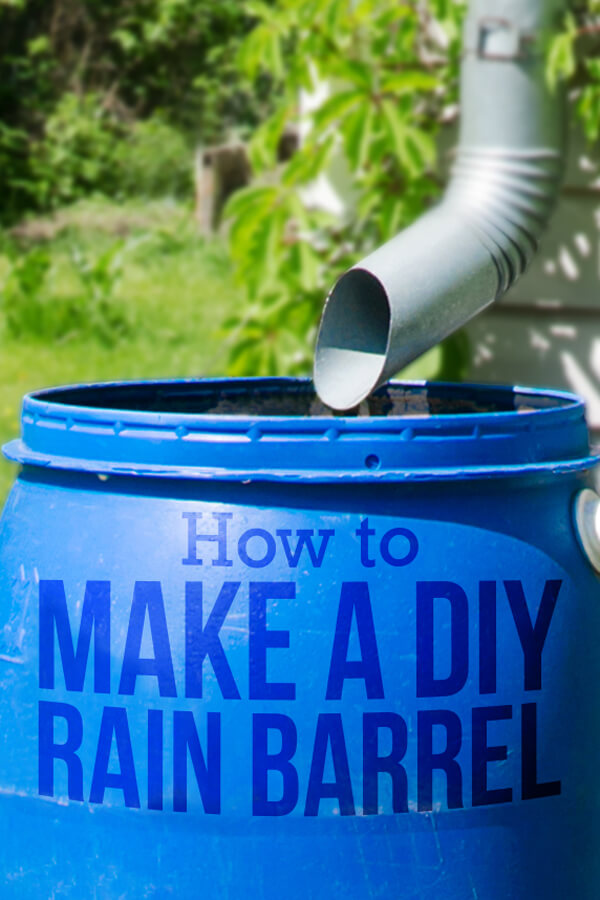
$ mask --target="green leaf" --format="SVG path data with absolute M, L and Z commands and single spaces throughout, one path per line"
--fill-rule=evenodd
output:
M 575 44 L 577 33 L 577 28 L 573 16 L 569 14 L 566 20 L 566 30 L 552 39 L 549 44 L 546 63 L 546 79 L 550 89 L 554 90 L 560 81 L 569 79 L 574 73 L 576 68 L 575 49 Z
M 257 269 L 260 273 L 260 291 L 263 292 L 271 287 L 276 282 L 280 273 L 280 259 L 279 248 L 283 242 L 283 238 L 287 220 L 285 208 L 279 207 L 273 211 L 271 215 L 265 219 L 263 228 L 260 233 L 260 241 L 256 244 L 257 258 Z
M 436 150 L 433 139 L 423 131 L 407 123 L 399 109 L 392 101 L 384 100 L 382 104 L 382 110 L 391 140 L 399 161 L 411 177 L 416 177 L 429 165 L 435 160 Z
M 283 106 L 263 123 L 254 133 L 248 149 L 251 164 L 254 171 L 258 172 L 266 169 L 273 168 L 277 165 L 277 153 L 281 137 L 286 127 L 292 119 L 293 111 L 292 106 Z
M 338 59 L 331 62 L 332 68 L 339 78 L 357 86 L 367 93 L 373 92 L 373 80 L 375 71 L 373 67 L 367 63 L 354 59 Z
M 581 95 L 577 104 L 577 113 L 583 124 L 585 134 L 588 141 L 594 143 L 600 136 L 600 85 L 587 85 L 583 90 Z
M 384 100 L 381 105 L 381 108 L 388 132 L 390 142 L 396 153 L 401 158 L 404 154 L 404 146 L 406 130 L 407 126 L 400 113 L 397 105 L 392 100 Z
M 227 202 L 224 212 L 225 219 L 236 218 L 249 212 L 255 215 L 259 214 L 261 210 L 269 210 L 277 200 L 279 193 L 278 188 L 271 186 L 253 186 L 239 190 L 234 193 Z
M 279 80 L 284 74 L 284 67 L 279 36 L 271 22 L 260 24 L 251 32 L 238 50 L 237 63 L 241 70 L 251 79 L 256 79 L 261 72 L 269 71 L 272 76 Z
M 405 150 L 407 163 L 407 167 L 415 175 L 419 174 L 425 169 L 434 163 L 437 152 L 435 142 L 431 136 L 418 128 L 408 127 L 405 132 Z
M 363 91 L 352 89 L 346 91 L 336 92 L 327 100 L 323 104 L 312 116 L 313 122 L 313 127 L 318 131 L 323 131 L 331 125 L 343 118 L 359 104 L 369 105 L 369 99 Z
M 407 71 L 387 73 L 382 77 L 380 84 L 381 92 L 388 93 L 398 96 L 419 91 L 424 92 L 430 92 L 436 90 L 440 85 L 440 80 L 435 76 L 427 72 L 416 70 L 405 70 Z
M 40 35 L 28 42 L 27 47 L 29 55 L 33 57 L 42 55 L 50 51 L 51 47 L 50 40 L 47 35 Z
M 258 0 L 246 0 L 245 5 L 245 11 L 248 16 L 255 18 L 259 20 L 269 21 L 272 15 L 272 9 L 265 3 Z
M 328 31 L 332 34 L 343 34 L 343 24 L 344 20 L 348 15 L 348 0 L 328 0 L 326 6 L 324 20 Z
M 305 144 L 294 156 L 283 171 L 281 179 L 283 184 L 289 187 L 308 183 L 313 180 L 326 169 L 332 152 L 336 142 L 336 135 L 331 135 L 319 143 L 313 142 Z
M 117 29 L 113 32 L 112 37 L 113 41 L 121 47 L 121 49 L 127 53 L 131 52 L 136 49 L 139 43 L 139 38 L 130 30 L 122 28 L 123 29 Z
M 382 239 L 386 241 L 392 238 L 398 233 L 402 214 L 402 202 L 397 196 L 389 195 L 380 203 L 377 213 L 379 221 Z
M 311 246 L 307 243 L 306 239 L 300 238 L 291 249 L 290 256 L 291 272 L 298 281 L 301 287 L 305 291 L 309 291 L 314 290 L 318 282 L 318 275 L 320 264 L 320 259 Z
M 342 131 L 346 155 L 353 170 L 357 171 L 362 169 L 367 161 L 374 120 L 374 111 L 372 105 L 364 105 L 347 118 Z

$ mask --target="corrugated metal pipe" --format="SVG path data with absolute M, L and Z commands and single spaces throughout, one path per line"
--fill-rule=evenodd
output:
M 316 347 L 314 376 L 317 393 L 328 406 L 341 410 L 353 408 L 393 374 L 461 326 L 509 289 L 531 261 L 556 199 L 563 169 L 564 107 L 561 97 L 549 90 L 545 77 L 545 37 L 558 27 L 566 0 L 473 0 L 465 23 L 464 54 L 461 75 L 461 120 L 460 139 L 452 177 L 441 202 L 419 220 L 344 274 L 333 288 L 325 306 Z

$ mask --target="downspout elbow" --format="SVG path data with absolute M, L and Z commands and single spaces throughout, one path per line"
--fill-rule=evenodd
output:
M 465 25 L 465 51 L 461 75 L 461 134 L 452 177 L 440 204 L 343 275 L 332 290 L 325 307 L 317 341 L 314 376 L 317 393 L 328 406 L 341 410 L 352 408 L 395 373 L 458 328 L 508 290 L 530 263 L 554 206 L 559 191 L 563 164 L 563 103 L 547 88 L 540 37 L 554 27 L 563 7 L 562 0 L 474 0 Z

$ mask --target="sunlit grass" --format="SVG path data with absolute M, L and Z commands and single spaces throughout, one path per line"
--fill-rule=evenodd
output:
M 128 334 L 111 344 L 89 337 L 70 335 L 51 341 L 29 336 L 13 337 L 5 333 L 0 339 L 0 439 L 2 443 L 18 435 L 22 394 L 51 385 L 108 380 L 188 376 L 223 373 L 225 355 L 221 325 L 242 297 L 235 286 L 224 246 L 220 240 L 205 241 L 198 236 L 190 211 L 168 204 L 130 205 L 124 207 L 98 202 L 83 204 L 59 214 L 54 222 L 29 223 L 18 233 L 24 249 L 41 241 L 50 249 L 59 274 L 73 244 L 97 253 L 123 236 L 130 244 L 116 298 L 126 309 L 132 325 Z M 4 497 L 15 474 L 15 467 L 3 460 L 0 464 L 0 498 Z M 70 276 L 65 262 L 65 283 Z

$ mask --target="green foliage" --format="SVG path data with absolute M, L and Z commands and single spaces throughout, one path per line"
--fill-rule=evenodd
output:
M 236 374 L 309 372 L 322 301 L 340 273 L 407 225 L 434 201 L 442 187 L 435 175 L 438 131 L 457 101 L 462 19 L 466 8 L 463 0 L 426 0 L 418 4 L 378 0 L 280 0 L 275 11 L 258 0 L 248 5 L 258 22 L 239 50 L 239 66 L 248 77 L 257 78 L 267 69 L 282 86 L 280 104 L 255 133 L 251 147 L 251 159 L 259 178 L 255 184 L 233 198 L 228 207 L 231 255 L 248 296 L 247 307 L 231 322 L 229 369 Z M 549 41 L 547 49 L 547 80 L 554 89 L 564 80 L 576 88 L 577 109 L 590 140 L 600 134 L 600 65 L 597 52 L 600 29 L 597 18 L 590 23 L 580 12 L 567 14 L 563 30 Z M 338 221 L 310 207 L 306 188 L 325 172 L 334 172 L 346 166 L 351 187 L 353 212 L 351 220 Z M 464 372 L 469 351 L 464 334 L 453 337 L 409 367 L 411 376 L 452 378 Z M 276 168 L 276 147 L 285 125 L 297 121 L 309 135 L 299 153 L 284 167 Z M 299 122 L 298 97 L 301 90 L 312 92 L 325 82 L 330 92 L 303 122 Z M 600 12 L 600 0 L 587 0 L 586 11 L 593 16 Z M 585 40 L 591 40 L 597 53 L 586 52 Z
M 98 197 L 61 210 L 50 219 L 32 220 L 21 225 L 17 235 L 0 230 L 0 346 L 8 342 L 33 341 L 48 347 L 63 348 L 83 341 L 116 351 L 131 342 L 149 341 L 156 360 L 155 375 L 176 373 L 180 365 L 187 375 L 200 368 L 212 354 L 218 362 L 222 354 L 215 337 L 224 320 L 239 304 L 239 295 L 233 284 L 225 248 L 221 240 L 202 241 L 188 208 L 171 200 L 130 202 L 117 205 Z M 135 358 L 131 361 L 130 375 L 135 376 Z M 11 351 L 3 346 L 0 356 Z
M 156 113 L 148 119 L 137 122 L 131 129 L 126 138 L 115 146 L 114 154 L 117 177 L 117 192 L 125 196 L 186 198 L 192 196 L 193 186 L 193 152 L 189 142 L 181 131 L 167 122 L 161 113 Z
M 546 77 L 551 88 L 555 89 L 559 82 L 569 80 L 576 71 L 576 50 L 577 28 L 574 16 L 570 12 L 566 15 L 564 29 L 552 38 L 548 48 L 546 66 Z
M 600 136 L 600 58 L 584 60 L 584 65 L 587 75 L 586 82 L 581 89 L 577 102 L 577 112 L 582 123 L 587 139 L 591 142 L 597 141 Z
M 68 204 L 94 193 L 115 197 L 126 196 L 153 197 L 162 196 L 189 197 L 192 190 L 192 151 L 181 131 L 166 122 L 159 112 L 148 119 L 125 126 L 103 103 L 102 98 L 94 92 L 81 96 L 66 92 L 46 119 L 43 137 L 34 145 L 30 158 L 33 188 L 39 209 L 52 209 Z
M 0 120 L 0 189 L 2 196 L 0 208 L 0 222 L 4 219 L 13 219 L 17 217 L 22 208 L 31 203 L 31 195 L 33 187 L 31 180 L 27 157 L 28 151 L 28 136 L 23 130 L 10 126 Z
M 600 135 L 600 0 L 587 0 L 577 17 L 573 11 L 566 14 L 563 28 L 550 42 L 547 60 L 546 72 L 549 84 L 554 88 L 560 83 L 568 83 L 576 114 L 589 141 L 594 143 Z
M 69 246 L 70 265 L 65 266 L 64 259 L 58 264 L 50 250 L 43 246 L 36 246 L 24 253 L 18 253 L 5 272 L 0 291 L 0 297 L 5 327 L 10 336 L 16 339 L 33 337 L 50 341 L 62 341 L 85 337 L 92 337 L 110 346 L 129 333 L 132 325 L 125 305 L 118 295 L 118 289 L 123 273 L 125 255 L 132 246 L 120 239 L 100 253 L 90 253 L 74 242 Z
M 178 193 L 189 188 L 190 176 L 183 176 L 182 169 L 190 164 L 189 144 L 222 140 L 232 130 L 242 130 L 255 124 L 269 106 L 269 78 L 251 90 L 234 65 L 237 46 L 251 24 L 244 3 L 234 0 L 151 0 L 0 0 L 0 222 L 12 222 L 29 209 L 43 210 L 78 197 L 90 190 L 117 193 L 141 183 L 143 193 L 153 195 L 166 180 L 166 189 Z M 119 168 L 132 165 L 132 175 L 119 178 Z M 115 144 L 124 139 L 127 145 L 116 159 Z M 158 173 L 161 166 L 171 177 Z
M 267 66 L 282 87 L 280 106 L 255 133 L 251 147 L 252 161 L 263 181 L 235 195 L 228 205 L 230 249 L 240 281 L 248 291 L 248 303 L 240 315 L 226 323 L 232 330 L 229 364 L 232 374 L 309 372 L 315 331 L 323 299 L 336 277 L 357 259 L 391 237 L 423 211 L 440 192 L 435 176 L 436 138 L 442 120 L 456 101 L 463 3 L 432 0 L 420 5 L 400 4 L 394 0 L 280 0 L 275 11 L 256 1 L 250 5 L 258 23 L 240 49 L 239 64 L 249 77 L 259 77 Z M 304 198 L 304 189 L 331 167 L 347 166 L 355 197 L 356 215 L 343 223 L 312 207 Z M 302 148 L 274 179 L 268 173 L 276 168 L 276 146 L 285 126 L 294 121 L 311 128 Z M 459 340 L 425 361 L 424 373 L 460 368 L 465 349 Z M 302 89 L 310 92 L 325 81 L 331 91 L 306 122 L 299 122 L 298 95 Z
M 119 125 L 103 106 L 99 95 L 92 93 L 81 96 L 71 93 L 64 93 L 46 120 L 43 138 L 35 144 L 31 159 L 33 180 L 39 207 L 45 209 L 52 208 L 69 203 L 95 190 L 113 194 L 116 186 L 115 147 L 123 132 Z
M 220 240 L 200 241 L 191 215 L 184 206 L 166 201 L 132 201 L 117 205 L 98 198 L 61 211 L 52 218 L 26 223 L 19 230 L 19 241 L 0 230 L 0 445 L 19 435 L 19 409 L 25 392 L 52 385 L 106 380 L 198 376 L 204 374 L 222 374 L 222 353 L 217 334 L 222 322 L 241 301 L 232 281 L 226 249 Z M 120 326 L 106 340 L 88 320 L 74 327 L 68 315 L 62 328 L 55 321 L 47 326 L 48 337 L 41 334 L 38 317 L 75 301 L 86 292 L 72 259 L 72 247 L 83 256 L 83 267 L 94 266 L 105 251 L 114 251 L 121 259 L 103 263 L 114 268 L 109 278 L 111 308 L 130 323 L 126 329 Z M 18 337 L 5 325 L 5 284 L 20 259 L 28 259 L 29 274 L 17 276 L 27 286 L 12 285 L 15 292 L 27 291 L 32 308 L 31 327 L 17 327 Z M 16 470 L 0 457 L 0 502 L 5 495 Z

